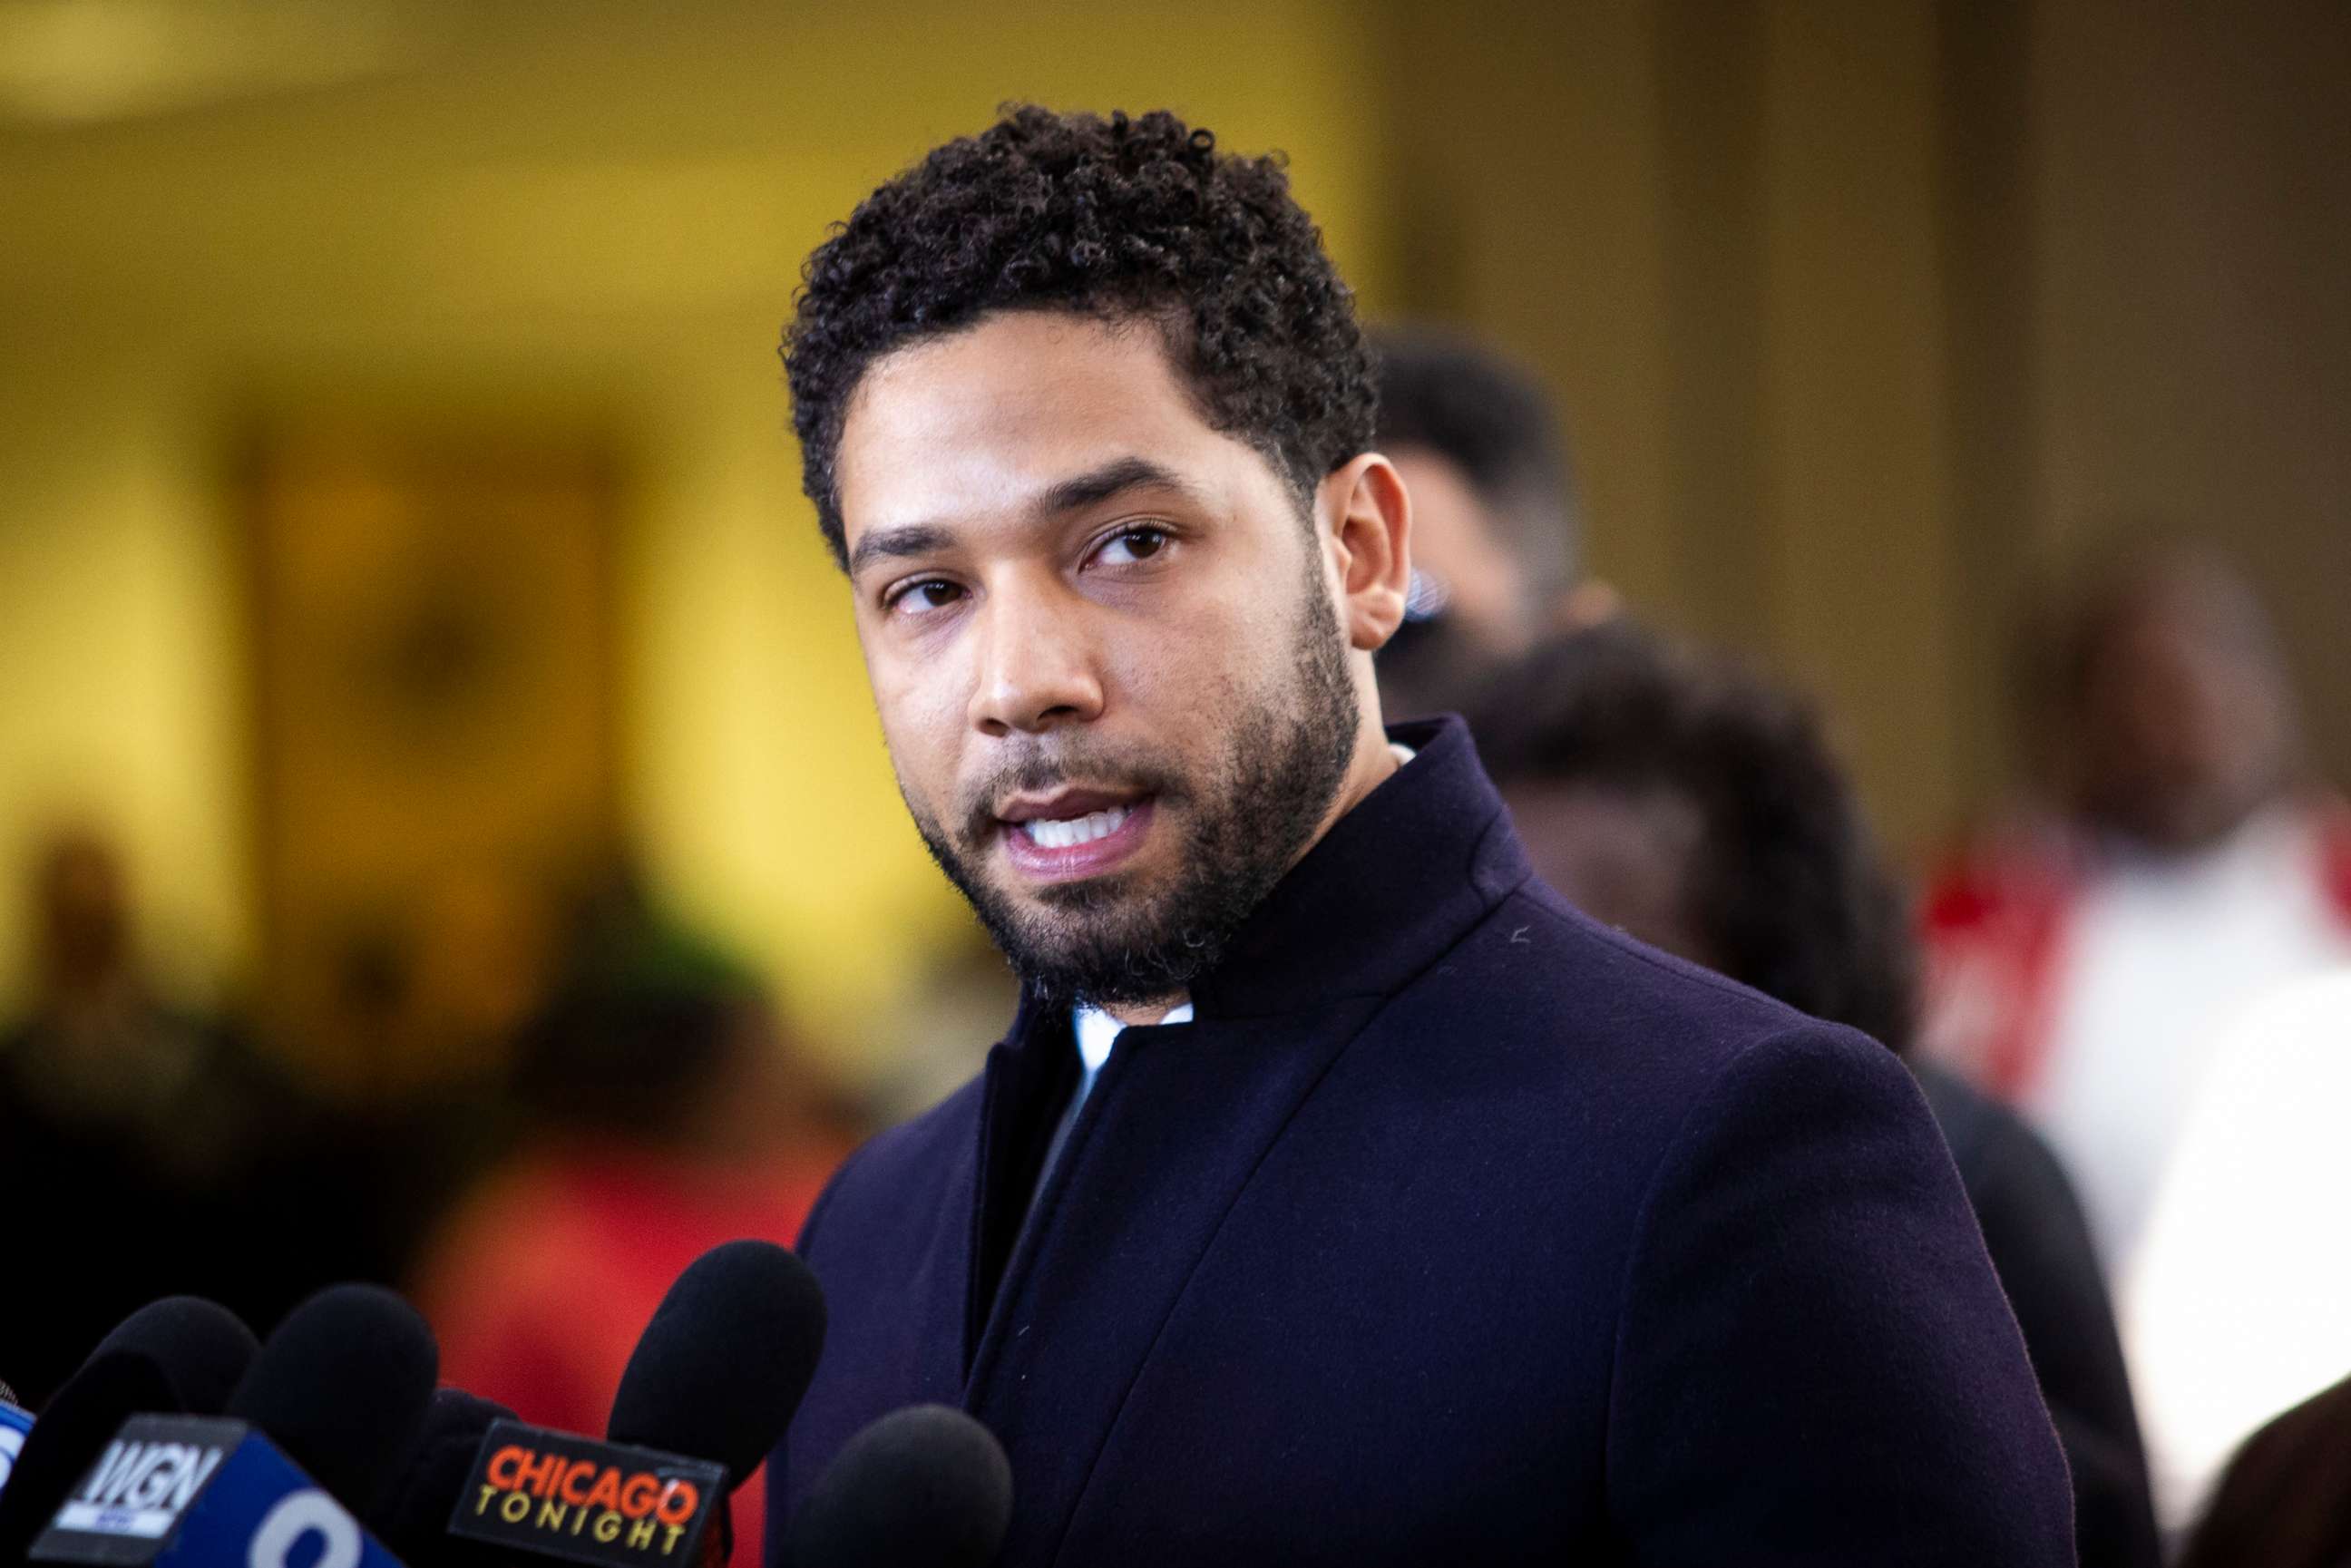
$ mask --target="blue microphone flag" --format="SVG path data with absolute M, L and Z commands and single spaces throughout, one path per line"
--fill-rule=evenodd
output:
M 106 1568 L 399 1568 L 398 1562 L 339 1504 L 247 1423 L 225 1418 L 141 1416 L 129 1419 L 30 1550 L 33 1561 L 92 1564 Z
M 0 1397 L 0 1490 L 5 1490 L 17 1457 L 21 1454 L 26 1437 L 35 1422 L 32 1415 L 4 1397 Z

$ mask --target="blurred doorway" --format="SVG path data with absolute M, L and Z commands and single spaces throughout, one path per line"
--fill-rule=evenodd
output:
M 350 1092 L 396 1094 L 481 1071 L 544 977 L 554 887 L 612 841 L 617 818 L 613 554 L 619 487 L 610 451 L 593 440 L 496 439 L 381 429 L 276 433 L 253 445 L 243 494 L 249 520 L 265 987 L 277 1037 L 318 1081 Z

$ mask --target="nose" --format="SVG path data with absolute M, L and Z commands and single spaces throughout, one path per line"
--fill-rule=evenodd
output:
M 981 613 L 979 669 L 970 705 L 969 720 L 982 734 L 999 738 L 1015 732 L 1040 733 L 1063 725 L 1091 722 L 1102 711 L 1102 694 L 1083 600 L 1050 584 L 1000 583 L 986 598 Z

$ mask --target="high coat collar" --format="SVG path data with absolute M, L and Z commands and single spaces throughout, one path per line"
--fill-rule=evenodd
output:
M 1199 1020 L 1239 1019 L 1281 1014 L 1395 991 L 1498 900 L 1532 873 L 1460 718 L 1447 716 L 1388 727 L 1387 736 L 1416 754 L 1333 823 L 1243 924 L 1217 968 L 1195 979 L 1190 994 Z M 1040 1037 L 1061 1046 L 1066 1008 L 1026 989 L 1008 1044 L 1019 1048 Z
M 1339 820 L 1241 927 L 1223 962 L 1193 985 L 1193 1023 L 1123 1030 L 1050 1172 L 1039 1182 L 1042 1153 L 1078 1071 L 1068 1007 L 1027 995 L 1011 1036 L 990 1055 L 979 1113 L 967 1224 L 941 1260 L 943 1277 L 963 1282 L 961 1333 L 934 1331 L 932 1386 L 960 1386 L 962 1404 L 998 1434 L 1025 1479 L 1008 1560 L 1047 1562 L 1080 1500 L 1129 1388 L 1223 1220 L 1334 1061 L 1385 1002 L 1441 957 L 1532 872 L 1460 722 L 1447 719 L 1390 729 L 1418 754 Z

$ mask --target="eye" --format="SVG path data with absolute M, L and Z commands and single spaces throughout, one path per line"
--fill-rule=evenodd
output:
M 885 609 L 921 612 L 934 611 L 946 607 L 963 598 L 966 591 L 959 585 L 947 580 L 932 578 L 919 580 L 893 590 L 885 598 Z
M 1122 530 L 1106 539 L 1093 559 L 1100 563 L 1113 566 L 1138 564 L 1159 554 L 1170 541 L 1168 530 L 1154 526 L 1137 526 Z

